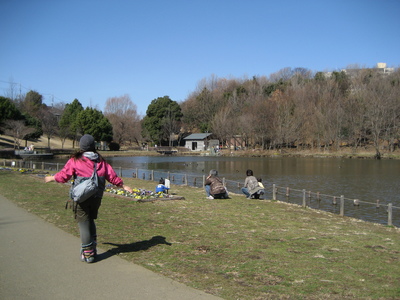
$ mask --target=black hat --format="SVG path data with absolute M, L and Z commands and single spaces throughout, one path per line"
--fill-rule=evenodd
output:
M 85 151 L 95 151 L 95 141 L 93 137 L 94 136 L 88 135 L 90 134 L 85 134 L 85 135 L 81 137 L 80 142 L 80 150 Z

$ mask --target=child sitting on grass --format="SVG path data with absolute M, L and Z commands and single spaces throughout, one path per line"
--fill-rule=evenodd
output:
M 162 192 L 163 193 L 168 193 L 169 187 L 168 187 L 165 185 L 165 181 L 162 177 L 159 181 L 159 183 L 156 187 L 156 193 Z

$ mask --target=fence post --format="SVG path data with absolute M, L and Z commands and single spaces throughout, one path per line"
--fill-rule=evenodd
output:
M 121 178 L 122 176 L 122 169 L 123 168 L 119 167 L 119 172 Z
M 389 203 L 388 206 L 388 226 L 392 226 L 392 203 Z
M 154 180 L 154 170 L 151 170 L 151 180 L 155 181 Z
M 340 200 L 340 216 L 344 216 L 344 195 L 341 195 Z
M 273 198 L 272 196 L 273 200 L 276 200 L 276 186 L 277 185 L 273 184 L 273 188 L 272 192 Z
M 305 209 L 306 205 L 306 191 L 307 190 L 303 189 L 303 205 L 302 205 Z
M 205 186 L 205 175 L 203 175 L 203 180 L 202 178 L 203 182 L 203 185 L 201 186 Z
M 187 174 L 184 174 L 184 185 L 188 185 L 187 176 Z

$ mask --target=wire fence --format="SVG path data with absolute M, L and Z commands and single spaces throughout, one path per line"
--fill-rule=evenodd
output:
M 348 216 L 366 221 L 378 223 L 393 226 L 400 227 L 400 207 L 395 206 L 391 203 L 377 199 L 373 201 L 365 201 L 360 199 L 348 198 L 343 195 L 329 195 L 318 192 L 308 191 L 304 189 L 297 189 L 270 184 L 265 187 L 264 199 L 270 199 L 283 202 L 295 204 L 305 207 L 326 211 L 344 216 Z M 115 170 L 120 177 L 131 178 L 135 178 L 157 182 L 162 178 L 166 178 L 170 180 L 172 184 L 183 185 L 200 188 L 204 187 L 206 175 L 199 175 L 169 172 L 145 169 L 116 167 Z M 62 169 L 65 163 L 59 163 L 40 161 L 8 160 L 4 158 L 3 167 L 11 166 L 10 167 L 30 169 L 39 169 L 52 172 L 57 172 Z M 243 183 L 222 178 L 225 185 L 229 193 L 242 194 L 241 190 Z

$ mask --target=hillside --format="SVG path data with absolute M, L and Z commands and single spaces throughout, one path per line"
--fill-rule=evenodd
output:
M 5 135 L 0 135 L 0 149 L 14 148 L 14 141 L 13 137 Z M 37 148 L 47 148 L 48 146 L 48 141 L 46 137 L 42 136 L 41 138 L 32 140 L 28 140 L 27 144 L 28 146 L 32 144 Z M 62 148 L 62 144 L 60 139 L 58 138 L 54 138 L 50 140 L 50 148 L 55 149 L 60 149 Z M 64 149 L 71 149 L 72 147 L 72 140 L 66 140 L 64 144 Z M 25 147 L 25 142 L 23 139 L 21 142 L 21 147 Z

